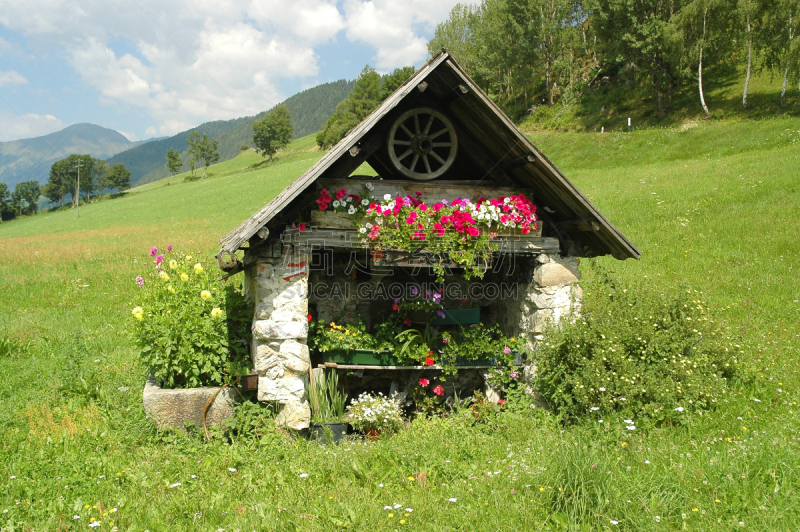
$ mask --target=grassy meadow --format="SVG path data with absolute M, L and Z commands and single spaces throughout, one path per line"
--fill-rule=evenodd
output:
M 416 421 L 403 432 L 372 444 L 357 440 L 332 448 L 267 432 L 260 440 L 205 441 L 199 437 L 157 432 L 144 418 L 141 395 L 145 374 L 128 333 L 137 287 L 134 279 L 149 263 L 148 249 L 157 244 L 212 255 L 219 237 L 251 215 L 320 157 L 312 136 L 296 140 L 272 163 L 251 152 L 210 168 L 210 178 L 186 183 L 181 175 L 133 189 L 123 197 L 82 206 L 79 217 L 69 208 L 0 225 L 0 530 L 86 530 L 94 519 L 98 530 L 662 530 L 795 530 L 800 519 L 800 392 L 800 118 L 703 122 L 680 128 L 615 133 L 533 134 L 534 143 L 644 252 L 640 261 L 591 260 L 610 270 L 620 284 L 662 291 L 701 290 L 719 317 L 739 333 L 748 377 L 734 384 L 732 396 L 715 410 L 691 416 L 683 426 L 626 430 L 621 418 L 590 419 L 565 427 L 543 411 L 507 412 L 485 424 L 473 425 L 461 417 Z

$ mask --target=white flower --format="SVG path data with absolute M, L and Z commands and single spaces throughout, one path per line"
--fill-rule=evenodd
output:
M 619 398 L 620 401 L 625 401 L 627 400 L 623 397 Z
M 632 431 L 636 429 L 636 427 L 632 425 L 630 425 L 626 427 L 628 430 Z
M 17 478 L 16 475 L 13 475 L 8 478 L 12 480 Z
M 390 201 L 392 199 L 390 193 L 389 195 L 388 193 L 384 195 L 384 201 Z
M 177 482 L 169 486 L 170 489 L 178 487 L 182 485 L 180 482 Z
M 368 181 L 365 185 L 365 186 L 368 190 L 372 191 L 374 190 L 374 186 L 369 182 Z
M 378 485 L 378 487 L 382 487 L 381 488 L 385 486 L 381 483 L 381 484 Z
M 597 423 L 601 423 L 605 422 L 601 419 L 597 421 L 599 422 Z
M 625 422 L 624 423 L 628 424 L 630 425 L 635 423 L 631 420 L 627 419 L 623 421 Z
M 332 203 L 332 204 L 334 208 L 338 208 L 341 204 L 339 200 L 334 200 Z
M 351 205 L 348 210 L 348 214 L 352 215 L 353 214 L 357 211 L 353 205 Z
M 649 465 L 650 463 L 650 461 L 649 460 L 645 460 L 645 461 L 644 463 Z
M 366 223 L 365 226 L 368 229 L 370 229 L 374 226 L 370 223 Z
M 409 513 L 413 512 L 413 509 L 411 508 L 405 508 L 405 511 Z
M 599 407 L 592 407 L 591 406 L 590 411 L 596 411 L 600 409 Z
M 391 510 L 392 508 L 392 506 L 387 505 L 382 509 L 387 510 Z
M 80 518 L 80 516 L 78 515 L 74 515 L 73 518 L 73 520 L 79 520 Z
M 95 520 L 92 520 L 92 521 L 88 526 L 92 528 L 95 528 L 101 526 L 101 524 Z
M 359 233 L 364 234 L 368 231 L 367 230 L 365 227 L 361 227 L 360 229 L 359 227 Z
M 678 412 L 683 412 L 684 410 L 684 408 L 682 407 L 677 407 L 673 409 Z
M 306 473 L 304 473 L 299 475 L 300 478 L 307 478 L 309 475 Z
M 762 402 L 758 399 L 756 398 L 752 399 L 755 401 L 753 402 Z
M 618 523 L 618 521 L 614 520 L 610 520 L 610 523 L 613 525 L 617 525 Z
M 235 468 L 229 467 L 228 470 L 230 472 L 235 472 L 238 470 Z
M 602 387 L 598 389 L 600 390 L 598 391 L 605 392 L 606 390 L 606 389 Z
M 402 507 L 402 505 L 397 503 L 395 503 L 393 507 L 394 509 L 398 509 Z
M 369 200 L 365 199 L 362 199 L 361 201 L 361 205 L 364 206 L 368 206 L 369 204 Z
M 456 503 L 457 502 L 457 498 L 449 498 L 448 501 L 452 503 Z

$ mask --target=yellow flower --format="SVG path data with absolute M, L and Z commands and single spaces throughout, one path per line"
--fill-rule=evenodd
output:
M 141 321 L 143 320 L 143 309 L 140 307 L 135 307 L 132 311 L 133 316 L 138 320 Z
M 715 503 L 720 503 L 722 502 L 718 499 L 715 499 Z
M 207 290 L 203 290 L 200 295 L 201 298 L 205 300 L 207 300 L 211 298 L 211 293 Z
M 699 511 L 698 508 L 696 508 L 696 507 L 692 509 L 693 512 L 697 512 Z
M 170 270 L 171 269 L 175 270 L 178 266 L 177 261 L 173 259 L 169 263 Z
M 169 291 L 174 294 L 175 292 L 176 294 L 176 291 L 173 286 L 169 285 L 168 288 Z
M 216 307 L 214 307 L 211 311 L 211 316 L 214 318 L 218 318 L 222 317 L 223 313 L 220 308 Z
M 194 271 L 199 274 L 200 273 L 203 271 L 203 268 L 201 264 L 200 263 L 196 263 L 194 266 Z
M 405 524 L 405 520 L 400 520 L 400 524 Z
M 167 281 L 169 280 L 169 276 L 166 272 L 162 271 L 159 274 L 159 276 L 162 280 Z
M 188 279 L 188 275 L 185 273 L 181 273 L 180 275 L 180 279 L 183 281 L 187 281 Z
M 389 514 L 388 515 L 389 519 L 390 518 L 394 517 L 394 515 L 395 514 L 391 513 Z

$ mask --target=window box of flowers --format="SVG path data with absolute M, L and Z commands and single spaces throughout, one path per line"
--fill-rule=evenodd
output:
M 232 285 L 220 283 L 196 256 L 175 251 L 169 246 L 164 254 L 154 247 L 150 250 L 153 265 L 135 279 L 141 291 L 137 297 L 138 306 L 132 309 L 132 335 L 140 351 L 139 359 L 151 374 L 143 396 L 146 413 L 158 426 L 180 428 L 188 421 L 202 426 L 207 418 L 211 422 L 219 422 L 233 412 L 234 390 L 228 387 L 236 384 L 249 373 L 250 359 L 248 352 L 250 311 L 241 291 Z M 215 410 L 225 414 L 214 415 Z
M 482 278 L 486 265 L 491 263 L 491 256 L 500 246 L 495 242 L 499 235 L 512 233 L 532 236 L 537 233 L 538 226 L 535 205 L 523 194 L 500 196 L 494 198 L 460 199 L 425 202 L 422 191 L 400 197 L 388 193 L 377 199 L 371 195 L 375 187 L 367 182 L 362 195 L 342 188 L 332 193 L 323 188 L 315 201 L 317 208 L 312 210 L 312 222 L 319 227 L 347 228 L 346 215 L 351 229 L 355 228 L 361 236 L 362 243 L 374 251 L 399 250 L 431 254 L 464 269 L 466 279 L 476 276 Z M 445 274 L 444 260 L 431 261 L 431 266 L 441 282 Z

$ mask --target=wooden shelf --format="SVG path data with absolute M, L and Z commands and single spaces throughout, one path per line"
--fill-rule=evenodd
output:
M 356 365 L 338 364 L 334 362 L 327 362 L 318 365 L 318 368 L 329 368 L 355 370 L 420 370 L 444 370 L 443 366 L 438 365 L 426 366 L 389 366 L 367 365 Z M 458 370 L 467 369 L 487 369 L 495 367 L 497 365 L 471 365 L 469 366 L 455 366 Z

